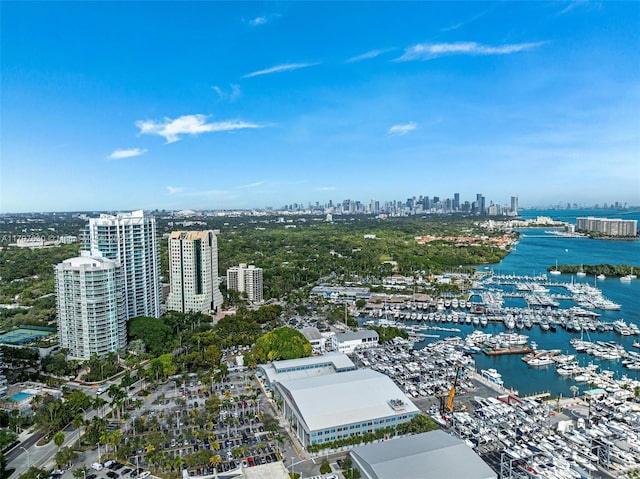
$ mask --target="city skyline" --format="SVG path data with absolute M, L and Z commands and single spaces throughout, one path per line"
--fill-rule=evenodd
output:
M 505 206 L 517 194 L 520 207 L 563 203 L 640 203 L 640 128 L 640 74 L 634 61 L 640 46 L 640 5 L 632 2 L 480 3 L 219 3 L 3 2 L 2 15 L 0 212 L 162 209 L 245 209 L 352 198 L 364 201 L 404 199 L 410 194 L 474 197 L 477 192 Z

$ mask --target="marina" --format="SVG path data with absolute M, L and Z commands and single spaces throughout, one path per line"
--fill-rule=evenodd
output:
M 396 338 L 395 343 L 371 350 L 357 352 L 358 358 L 388 375 L 442 427 L 464 440 L 503 478 L 554 478 L 625 477 L 640 467 L 640 403 L 632 401 L 640 390 L 640 313 L 637 300 L 640 290 L 637 280 L 600 279 L 582 275 L 546 274 L 544 258 L 557 251 L 572 257 L 562 263 L 589 264 L 584 258 L 595 257 L 597 262 L 624 262 L 640 253 L 639 241 L 611 244 L 591 240 L 536 234 L 523 237 L 517 249 L 498 265 L 481 268 L 470 290 L 456 299 L 415 301 L 413 297 L 383 305 L 377 314 L 360 321 L 399 327 L 409 333 L 409 341 Z M 444 407 L 444 400 L 457 378 L 452 411 Z
M 383 324 L 396 324 L 406 329 L 416 350 L 442 338 L 457 336 L 463 340 L 476 331 L 496 336 L 502 333 L 527 335 L 527 345 L 533 349 L 555 351 L 574 356 L 572 363 L 559 367 L 555 364 L 529 365 L 521 360 L 528 350 L 517 354 L 483 354 L 483 344 L 467 345 L 467 354 L 473 354 L 478 370 L 494 368 L 502 374 L 505 383 L 527 395 L 547 390 L 552 396 L 572 396 L 573 377 L 584 379 L 584 374 L 568 374 L 591 363 L 601 371 L 607 371 L 616 378 L 640 379 L 638 360 L 631 354 L 640 347 L 639 329 L 640 313 L 636 297 L 640 297 L 640 284 L 637 280 L 626 283 L 614 278 L 602 280 L 585 276 L 559 275 L 549 276 L 545 270 L 549 256 L 564 255 L 563 263 L 581 264 L 614 262 L 631 263 L 640 252 L 640 242 L 608 242 L 537 234 L 521 238 L 517 251 L 511 252 L 500 264 L 479 268 L 480 277 L 474 280 L 470 291 L 446 302 L 431 298 L 415 301 L 413 296 L 387 303 L 369 317 L 361 318 L 361 322 L 374 321 Z M 590 348 L 574 348 L 580 340 L 594 343 Z M 542 301 L 525 301 L 526 294 L 542 296 Z M 581 392 L 589 387 L 589 382 L 578 383 Z M 607 347 L 608 343 L 620 345 L 618 350 Z M 423 337 L 424 333 L 438 337 Z
M 601 374 L 608 384 L 596 384 L 580 398 L 553 399 L 548 392 L 524 397 L 515 390 L 506 387 L 501 373 L 493 368 L 477 370 L 473 357 L 463 352 L 469 340 L 451 337 L 434 342 L 419 350 L 414 350 L 409 342 L 396 338 L 393 343 L 371 349 L 357 350 L 354 355 L 355 362 L 388 375 L 428 414 L 442 427 L 466 442 L 503 478 L 543 478 L 620 477 L 640 466 L 640 404 L 625 402 L 622 391 L 640 387 L 640 381 L 614 379 L 610 374 Z M 528 360 L 548 358 L 555 364 L 566 366 L 572 363 L 573 358 L 556 351 L 533 352 Z M 585 368 L 595 379 L 598 375 L 596 366 Z M 445 405 L 445 397 L 453 398 L 451 411 Z M 612 385 L 618 389 L 610 393 L 604 389 Z M 477 342 L 486 333 L 475 333 Z

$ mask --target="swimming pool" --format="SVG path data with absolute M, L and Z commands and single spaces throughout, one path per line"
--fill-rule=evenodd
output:
M 21 392 L 14 394 L 9 398 L 17 402 L 25 399 L 31 396 L 31 394 L 24 392 Z

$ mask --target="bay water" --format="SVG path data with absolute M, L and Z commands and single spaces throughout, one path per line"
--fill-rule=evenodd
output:
M 514 250 L 499 263 L 483 266 L 478 269 L 492 269 L 495 274 L 536 275 L 547 273 L 547 268 L 559 264 L 640 264 L 640 240 L 597 240 L 586 238 L 569 238 L 546 233 L 550 228 L 530 228 L 521 230 L 522 237 Z M 554 397 L 574 395 L 570 387 L 575 384 L 581 393 L 591 387 L 587 384 L 578 384 L 570 377 L 563 377 L 555 373 L 555 365 L 533 369 L 521 360 L 522 355 L 488 356 L 481 353 L 474 355 L 477 370 L 495 368 L 502 374 L 505 385 L 516 391 L 522 396 L 548 392 Z M 583 353 L 576 353 L 568 341 L 574 337 L 579 337 L 584 333 L 584 339 L 595 341 L 614 341 L 623 345 L 626 350 L 640 352 L 632 343 L 640 341 L 638 336 L 623 337 L 614 332 L 589 332 L 588 338 L 586 333 L 568 332 L 561 328 L 554 332 L 545 332 L 535 325 L 532 329 L 520 331 L 538 344 L 538 349 L 560 349 L 563 353 L 574 354 L 581 367 L 590 363 L 599 364 L 599 371 L 608 370 L 613 371 L 615 379 L 624 376 L 640 380 L 640 371 L 628 370 L 623 367 L 620 360 L 601 360 Z M 615 277 L 597 281 L 594 277 L 579 278 L 572 275 L 563 274 L 549 278 L 554 282 L 587 282 L 601 289 L 605 297 L 621 305 L 620 311 L 607 311 L 595 310 L 600 316 L 601 321 L 611 322 L 620 319 L 640 325 L 640 278 L 625 284 Z M 567 212 L 530 210 L 527 216 L 549 216 L 562 221 L 575 222 L 575 216 L 596 215 L 590 212 L 571 210 Z M 474 326 L 457 324 L 458 333 L 441 333 L 441 339 L 451 335 L 465 336 L 473 331 Z M 613 215 L 607 211 L 597 210 L 598 216 L 618 217 L 626 219 L 639 219 L 639 212 L 623 215 Z M 496 334 L 506 330 L 501 324 L 491 324 L 483 331 Z M 526 306 L 523 299 L 505 299 L 505 306 Z M 571 300 L 560 301 L 560 308 L 567 308 L 575 305 Z M 435 339 L 430 339 L 414 345 L 418 349 Z M 564 288 L 551 288 L 551 292 L 568 293 Z

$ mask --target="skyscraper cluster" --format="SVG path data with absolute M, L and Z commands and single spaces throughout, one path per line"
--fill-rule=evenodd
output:
M 67 349 L 70 358 L 89 359 L 93 354 L 100 355 L 125 349 L 127 339 L 126 325 L 128 320 L 140 316 L 160 317 L 161 309 L 159 253 L 155 219 L 141 211 L 113 215 L 103 215 L 90 219 L 85 229 L 84 250 L 79 257 L 67 259 L 55 267 L 59 340 L 62 348 Z M 167 300 L 167 309 L 188 313 L 212 313 L 222 305 L 223 299 L 219 289 L 217 231 L 175 231 L 169 235 L 169 269 L 170 291 Z M 251 266 L 241 273 L 241 291 L 245 291 L 252 302 L 262 302 L 262 269 Z
M 335 204 L 331 201 L 324 205 L 317 202 L 313 204 L 309 203 L 307 208 L 303 203 L 295 203 L 283 206 L 282 210 L 297 211 L 321 211 L 340 214 L 385 214 L 397 216 L 420 214 L 445 214 L 456 213 L 480 215 L 518 215 L 518 196 L 511 196 L 511 205 L 501 205 L 490 202 L 488 205 L 485 196 L 481 193 L 476 194 L 475 200 L 461 202 L 460 193 L 454 193 L 453 198 L 442 198 L 438 196 L 429 196 L 423 195 L 410 197 L 405 200 L 386 201 L 382 202 L 372 199 L 368 204 L 357 200 L 346 199 Z
M 137 316 L 160 317 L 160 305 L 159 258 L 155 219 L 144 215 L 143 210 L 114 215 L 104 215 L 89 220 L 85 233 L 84 251 L 77 257 L 66 260 L 56 266 L 55 273 L 59 338 L 61 346 L 69 351 L 70 358 L 89 359 L 91 355 L 118 351 L 126 347 L 126 321 Z

